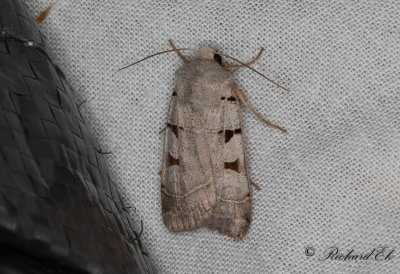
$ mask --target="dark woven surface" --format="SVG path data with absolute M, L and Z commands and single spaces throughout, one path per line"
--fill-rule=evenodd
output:
M 24 6 L 15 0 L 0 0 L 0 202 L 0 273 L 7 273 L 22 273 L 153 273 L 148 256 L 143 250 L 138 233 L 133 227 L 140 228 L 140 223 L 133 224 L 121 202 L 121 198 L 108 172 L 103 153 L 87 127 L 77 105 L 74 101 L 73 93 L 63 76 L 54 66 L 48 57 L 44 48 L 44 40 Z

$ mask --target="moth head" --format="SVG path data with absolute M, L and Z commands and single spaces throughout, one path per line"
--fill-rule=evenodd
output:
M 215 53 L 217 50 L 209 47 L 205 47 L 200 50 L 197 56 L 198 59 L 212 60 L 218 62 L 221 66 L 222 60 L 222 59 L 220 55 Z

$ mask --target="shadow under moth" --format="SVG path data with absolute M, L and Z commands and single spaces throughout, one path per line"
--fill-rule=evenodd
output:
M 173 49 L 151 55 L 122 69 L 126 68 L 151 57 L 168 52 L 176 52 L 185 64 L 176 71 L 176 86 L 172 93 L 166 127 L 161 131 L 165 133 L 162 166 L 160 173 L 161 181 L 162 218 L 166 227 L 172 232 L 178 232 L 192 230 L 203 227 L 218 231 L 236 239 L 244 239 L 249 232 L 252 219 L 252 196 L 251 185 L 260 188 L 251 181 L 248 169 L 241 111 L 240 101 L 263 122 L 286 133 L 284 129 L 265 120 L 248 104 L 244 96 L 238 88 L 229 71 L 244 67 L 249 68 L 281 88 L 286 89 L 249 66 L 261 57 L 263 48 L 254 60 L 246 64 L 230 56 L 207 47 L 200 50 L 184 48 L 177 49 L 173 43 L 169 41 Z M 228 57 L 241 64 L 236 66 L 221 66 L 221 56 Z M 198 51 L 197 59 L 190 61 L 181 54 L 183 50 Z

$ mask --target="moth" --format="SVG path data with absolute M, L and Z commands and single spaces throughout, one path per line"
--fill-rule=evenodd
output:
M 218 231 L 235 239 L 243 239 L 249 234 L 252 218 L 252 185 L 259 189 L 250 179 L 247 160 L 240 101 L 263 122 L 286 133 L 284 129 L 265 120 L 250 106 L 234 81 L 232 75 L 229 71 L 245 67 L 249 68 L 266 77 L 249 66 L 257 61 L 261 56 L 263 48 L 254 60 L 246 64 L 234 58 L 208 47 L 199 50 L 184 48 L 177 49 L 170 39 L 172 49 L 151 55 L 122 69 L 138 63 L 153 56 L 169 52 L 176 52 L 184 63 L 176 72 L 176 84 L 171 97 L 166 127 L 164 129 L 164 143 L 162 165 L 160 173 L 161 185 L 162 218 L 165 225 L 171 232 L 177 232 L 193 230 L 203 227 Z M 191 50 L 198 51 L 197 59 L 190 61 L 182 55 L 181 50 Z M 222 66 L 222 55 L 241 63 L 237 66 Z M 279 87 L 283 87 L 267 78 Z

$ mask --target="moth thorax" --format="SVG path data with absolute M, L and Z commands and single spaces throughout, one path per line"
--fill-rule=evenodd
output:
M 197 56 L 198 60 L 199 59 L 214 60 L 214 50 L 212 48 L 206 47 L 207 48 L 202 48 L 199 52 Z

